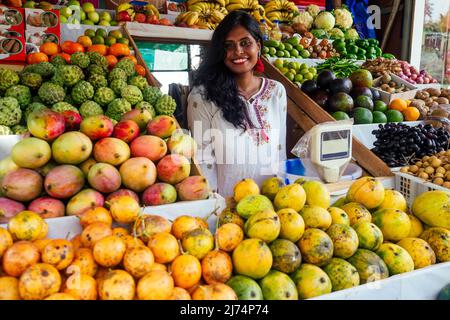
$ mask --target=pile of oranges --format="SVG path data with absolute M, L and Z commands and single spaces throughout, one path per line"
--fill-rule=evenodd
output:
M 403 115 L 404 119 L 407 121 L 415 121 L 419 119 L 420 115 L 420 111 L 415 107 L 410 106 L 411 101 L 398 98 L 392 100 L 389 105 L 389 109 L 400 111 Z
M 141 215 L 139 206 L 135 199 L 127 195 L 118 197 L 108 202 L 108 208 L 101 207 L 90 208 L 79 217 L 82 231 L 71 239 L 47 239 L 48 226 L 45 220 L 32 211 L 23 211 L 9 221 L 7 230 L 0 227 L 0 299 L 16 300 L 20 299 L 31 300 L 127 300 L 172 299 L 176 300 L 205 299 L 238 299 L 232 288 L 224 283 L 232 277 L 232 261 L 229 254 L 242 240 L 244 236 L 241 227 L 232 223 L 223 224 L 218 230 L 215 238 L 211 233 L 206 222 L 198 217 L 180 216 L 172 222 L 159 215 Z M 113 222 L 131 222 L 128 229 L 113 226 Z
M 118 61 L 122 59 L 131 59 L 135 64 L 136 71 L 140 76 L 145 76 L 145 68 L 141 65 L 139 65 L 137 59 L 132 55 L 128 45 L 121 43 L 115 43 L 108 47 L 108 46 L 101 44 L 97 44 L 85 46 L 81 43 L 72 41 L 65 41 L 60 46 L 52 42 L 47 42 L 42 44 L 39 49 L 39 52 L 28 54 L 26 60 L 27 64 L 36 64 L 42 62 L 51 62 L 55 57 L 60 56 L 70 65 L 70 56 L 76 52 L 97 52 L 106 57 L 109 64 L 109 68 L 113 68 Z

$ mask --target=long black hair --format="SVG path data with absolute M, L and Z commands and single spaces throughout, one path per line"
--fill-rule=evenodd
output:
M 224 60 L 226 55 L 225 44 L 226 37 L 231 30 L 236 26 L 242 26 L 249 32 L 256 41 L 260 43 L 262 50 L 263 44 L 262 34 L 256 20 L 244 11 L 233 11 L 225 17 L 215 30 L 212 37 L 211 44 L 194 77 L 194 86 L 203 85 L 205 89 L 206 99 L 214 102 L 217 106 L 222 111 L 223 117 L 237 128 L 239 127 L 245 130 L 247 123 L 252 129 L 254 127 L 248 116 L 247 109 L 244 101 L 240 98 L 237 85 L 234 74 L 225 66 Z

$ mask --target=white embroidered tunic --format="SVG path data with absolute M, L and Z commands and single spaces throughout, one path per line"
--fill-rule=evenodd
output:
M 266 178 L 277 174 L 280 161 L 286 160 L 286 125 L 287 103 L 286 92 L 282 84 L 270 79 L 262 78 L 262 84 L 258 92 L 246 101 L 249 117 L 256 129 L 249 129 L 245 131 L 241 128 L 237 128 L 223 117 L 221 110 L 212 102 L 206 99 L 202 94 L 204 89 L 200 87 L 194 87 L 189 95 L 187 112 L 189 129 L 198 145 L 197 157 L 204 175 L 208 180 L 213 190 L 224 196 L 233 196 L 233 187 L 239 181 L 245 178 L 253 178 L 260 187 Z

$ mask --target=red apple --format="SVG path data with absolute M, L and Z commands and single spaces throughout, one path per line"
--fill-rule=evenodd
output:
M 134 21 L 141 23 L 145 23 L 146 22 L 146 18 L 145 14 L 141 13 L 136 13 L 134 17 Z
M 68 110 L 61 113 L 64 117 L 65 121 L 65 131 L 75 131 L 79 130 L 81 122 L 82 122 L 82 118 L 80 114 L 76 112 L 71 110 Z
M 113 137 L 120 139 L 126 142 L 127 143 L 129 143 L 139 136 L 140 132 L 139 127 L 136 122 L 135 122 L 131 120 L 123 120 L 116 124 L 113 131 Z

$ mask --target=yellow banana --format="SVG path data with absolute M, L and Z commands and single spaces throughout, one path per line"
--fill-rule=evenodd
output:
M 193 5 L 197 3 L 205 1 L 206 0 L 188 0 L 187 3 L 189 8 L 192 4 Z
M 129 3 L 123 3 L 119 5 L 116 10 L 118 11 L 116 12 L 120 12 L 125 11 L 131 8 L 135 8 Z
M 236 4 L 229 4 L 226 8 L 229 12 L 237 10 L 241 10 L 245 8 L 243 4 L 244 3 L 238 3 Z
M 244 2 L 245 0 L 229 0 L 229 4 L 245 4 L 245 2 Z
M 219 11 L 218 10 L 214 10 L 211 15 L 211 21 L 215 23 L 219 23 L 223 20 L 225 16 Z
M 190 12 L 190 13 L 187 18 L 186 21 L 186 23 L 190 26 L 196 24 L 199 19 L 199 16 L 197 12 Z
M 216 0 L 217 4 L 221 5 L 219 6 L 221 7 L 225 7 L 226 5 L 226 4 L 225 0 Z
M 227 15 L 229 13 L 227 9 L 225 7 L 221 7 L 219 10 L 222 14 Z

